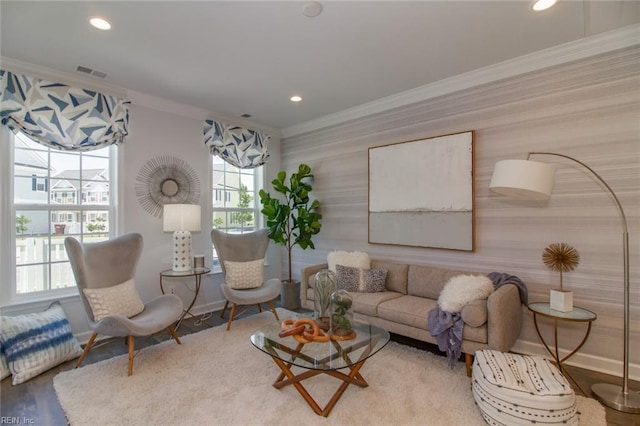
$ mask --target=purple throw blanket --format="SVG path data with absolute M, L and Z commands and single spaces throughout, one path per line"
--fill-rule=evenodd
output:
M 438 347 L 441 351 L 446 352 L 449 366 L 453 367 L 461 355 L 461 348 L 464 323 L 459 312 L 452 313 L 441 310 L 439 306 L 428 312 L 428 328 L 431 334 L 437 341 Z M 514 284 L 518 289 L 521 303 L 527 304 L 528 296 L 528 292 L 526 286 L 522 280 L 515 276 L 504 273 L 493 272 L 487 275 L 493 282 L 495 289 L 507 284 Z

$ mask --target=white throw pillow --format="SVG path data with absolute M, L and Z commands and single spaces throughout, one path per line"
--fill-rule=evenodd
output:
M 370 269 L 370 258 L 368 254 L 364 252 L 357 252 L 359 251 L 350 252 L 337 250 L 329 253 L 327 257 L 328 269 L 335 273 L 337 264 L 345 266 L 363 269 Z
M 493 281 L 486 276 L 478 275 L 457 275 L 449 279 L 445 285 L 438 299 L 438 305 L 444 311 L 453 313 L 460 312 L 465 305 L 473 300 L 482 299 L 486 299 L 494 290 Z
M 233 289 L 248 289 L 260 287 L 264 281 L 264 259 L 259 259 L 257 260 L 244 262 L 224 261 L 225 271 L 225 281 L 228 286 Z
M 110 315 L 119 314 L 129 318 L 138 314 L 144 310 L 144 304 L 140 298 L 135 286 L 134 280 L 131 279 L 123 283 L 112 287 L 93 289 L 82 289 L 92 309 L 94 320 L 98 321 Z

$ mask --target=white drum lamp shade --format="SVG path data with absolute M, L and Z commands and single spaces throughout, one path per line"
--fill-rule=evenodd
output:
M 555 168 L 551 165 L 544 163 L 527 160 L 515 160 L 504 160 L 496 163 L 490 185 L 490 189 L 494 192 L 510 197 L 523 199 L 544 200 L 549 198 L 554 187 L 555 175 Z
M 183 204 L 166 204 L 163 209 L 163 230 L 166 232 L 173 232 L 172 270 L 177 272 L 188 271 L 191 269 L 192 247 L 190 231 L 200 231 L 201 227 L 201 209 L 199 205 Z

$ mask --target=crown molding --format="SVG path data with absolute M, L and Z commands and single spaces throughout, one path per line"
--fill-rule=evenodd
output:
M 640 44 L 640 23 L 570 42 L 448 78 L 338 112 L 282 129 L 282 138 L 288 138 L 339 124 L 426 100 L 535 71 L 591 57 L 616 50 L 632 47 Z
M 69 85 L 74 85 L 108 94 L 116 97 L 125 98 L 127 90 L 125 88 L 82 75 L 57 70 L 3 56 L 0 59 L 0 68 L 17 73 L 25 74 L 39 79 L 62 83 Z

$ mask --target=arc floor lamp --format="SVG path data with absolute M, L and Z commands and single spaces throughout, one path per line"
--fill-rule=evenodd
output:
M 605 405 L 617 410 L 632 413 L 640 413 L 640 393 L 636 391 L 630 391 L 628 387 L 629 359 L 629 322 L 630 318 L 629 303 L 630 294 L 629 271 L 629 240 L 626 216 L 619 200 L 615 193 L 599 174 L 581 161 L 566 155 L 548 152 L 530 152 L 525 160 L 505 160 L 497 162 L 495 166 L 490 186 L 491 190 L 500 194 L 518 198 L 541 200 L 546 199 L 551 195 L 555 178 L 555 168 L 549 164 L 528 160 L 533 155 L 544 155 L 560 157 L 573 161 L 586 169 L 600 181 L 614 201 L 622 220 L 623 232 L 624 301 L 624 336 L 623 379 L 622 386 L 605 383 L 594 384 L 591 389 L 596 398 Z

